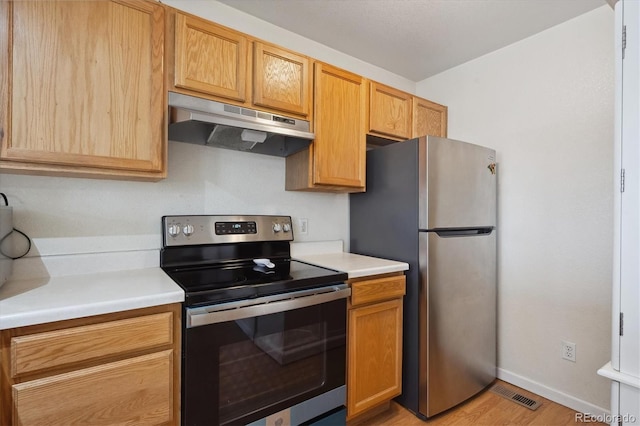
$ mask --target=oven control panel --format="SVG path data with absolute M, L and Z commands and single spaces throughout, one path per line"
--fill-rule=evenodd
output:
M 244 234 L 257 234 L 257 225 L 255 221 L 242 221 L 238 222 L 215 222 L 215 231 L 216 235 Z
M 166 216 L 162 217 L 163 241 L 163 247 L 174 246 L 195 245 L 269 241 L 293 241 L 293 230 L 291 216 L 255 215 L 251 216 L 195 215 L 190 216 L 184 215 L 177 216 Z

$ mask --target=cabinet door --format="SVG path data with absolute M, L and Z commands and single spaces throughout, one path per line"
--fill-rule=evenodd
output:
M 621 423 L 623 426 L 640 425 L 640 388 L 631 386 L 621 383 L 619 383 L 619 409 L 618 413 L 620 417 Z
M 447 137 L 447 107 L 421 98 L 413 97 L 413 127 L 412 138 L 428 135 L 443 137 Z
M 638 141 L 640 137 L 640 123 L 637 118 L 640 113 L 640 82 L 637 77 L 640 72 L 640 51 L 636 48 L 625 49 L 624 60 L 618 59 L 620 64 L 618 72 L 619 86 L 618 98 L 621 102 L 619 131 L 616 149 L 616 160 L 620 163 L 615 172 L 617 180 L 624 171 L 624 188 L 615 192 L 614 198 L 618 216 L 614 228 L 616 266 L 614 270 L 615 276 L 613 297 L 614 321 L 614 342 L 619 347 L 614 349 L 614 367 L 623 373 L 640 378 L 640 265 L 638 261 L 640 254 L 640 145 Z M 636 1 L 625 1 L 619 4 L 623 14 L 620 26 L 624 25 L 627 39 L 635 46 L 640 40 L 640 3 Z M 615 350 L 619 350 L 619 361 L 615 359 Z M 620 317 L 622 313 L 622 333 L 620 333 Z
M 401 393 L 402 331 L 402 313 L 403 305 L 402 298 L 387 301 L 349 310 L 348 319 L 348 339 L 347 408 L 349 418 L 366 410 L 391 399 Z
M 165 101 L 163 68 L 164 42 L 164 8 L 159 3 L 131 0 L 112 1 L 27 1 L 3 2 L 0 6 L 0 46 L 3 52 L 0 57 L 0 99 L 6 111 L 0 116 L 3 135 L 1 157 L 8 168 L 19 168 L 13 162 L 47 165 L 64 165 L 73 167 L 116 170 L 144 172 L 165 173 Z
M 246 100 L 248 40 L 244 35 L 219 26 L 205 20 L 176 12 L 175 25 L 175 86 L 214 96 L 218 96 L 242 102 Z
M 320 63 L 315 63 L 314 111 L 316 140 L 311 144 L 313 167 L 313 184 L 363 188 L 365 184 L 366 135 L 365 123 L 366 101 L 366 87 L 364 79 L 360 76 Z
M 309 113 L 309 99 L 311 76 L 311 71 L 308 58 L 283 49 L 258 42 L 254 42 L 253 83 L 253 104 L 267 107 L 307 117 Z
M 411 136 L 411 126 L 412 118 L 411 114 L 412 106 L 412 96 L 406 93 L 390 87 L 374 82 L 370 82 L 369 131 L 370 132 L 402 139 L 409 139 Z
M 166 424 L 174 419 L 173 406 L 173 352 L 169 350 L 133 358 L 13 385 L 13 425 L 62 425 L 81 424 L 102 425 L 125 424 Z

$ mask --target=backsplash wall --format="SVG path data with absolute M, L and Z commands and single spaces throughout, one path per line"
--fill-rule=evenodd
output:
M 80 237 L 103 237 L 124 236 L 145 241 L 140 248 L 148 248 L 148 235 L 157 235 L 159 244 L 161 216 L 172 214 L 276 214 L 292 215 L 294 222 L 295 241 L 348 239 L 348 196 L 344 194 L 294 192 L 284 191 L 285 159 L 281 158 L 169 141 L 169 159 L 168 178 L 157 183 L 0 174 L 0 192 L 6 193 L 14 210 L 14 225 L 36 240 L 45 239 Z M 308 235 L 299 235 L 297 224 L 301 217 L 308 218 Z M 118 247 L 104 247 L 104 240 L 97 238 L 98 251 L 118 250 Z

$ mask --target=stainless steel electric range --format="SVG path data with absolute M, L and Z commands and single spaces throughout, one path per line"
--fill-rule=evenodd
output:
M 350 293 L 346 274 L 290 259 L 290 243 L 293 239 L 292 220 L 287 216 L 166 216 L 162 218 L 163 244 L 160 263 L 163 270 L 184 289 L 182 365 L 182 397 L 181 416 L 183 425 L 270 424 L 301 424 L 343 406 L 345 402 L 346 300 Z

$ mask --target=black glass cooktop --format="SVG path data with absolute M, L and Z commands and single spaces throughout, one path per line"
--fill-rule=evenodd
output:
M 171 267 L 165 266 L 161 267 L 173 280 L 185 290 L 185 305 L 191 307 L 234 300 L 246 299 L 285 292 L 322 286 L 346 281 L 348 274 L 288 259 L 270 259 L 275 265 L 271 268 L 257 264 L 252 261 L 230 262 L 218 265 L 184 265 Z

